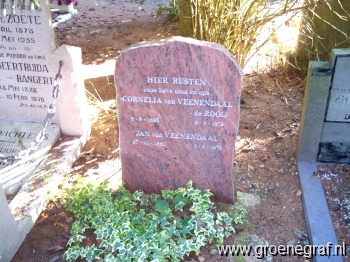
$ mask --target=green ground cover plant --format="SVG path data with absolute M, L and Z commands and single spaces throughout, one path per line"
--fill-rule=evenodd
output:
M 213 194 L 208 190 L 201 190 L 194 188 L 190 180 L 186 188 L 179 188 L 175 190 L 162 190 L 160 194 L 148 194 L 138 191 L 132 194 L 123 186 L 117 191 L 107 189 L 107 182 L 97 186 L 79 179 L 73 186 L 63 186 L 63 191 L 65 195 L 65 208 L 74 214 L 75 221 L 71 229 L 71 237 L 68 243 L 69 248 L 64 255 L 67 261 L 73 261 L 79 258 L 84 258 L 88 261 L 98 260 L 109 261 L 177 261 L 181 260 L 192 251 L 199 253 L 201 247 L 208 244 L 219 245 L 223 243 L 224 238 L 234 233 L 233 223 L 240 223 L 246 212 L 244 208 L 240 207 L 239 212 L 232 218 L 225 212 L 212 213 L 213 204 L 209 197 Z M 93 230 L 96 240 L 92 245 L 83 245 L 84 232 L 88 230 Z

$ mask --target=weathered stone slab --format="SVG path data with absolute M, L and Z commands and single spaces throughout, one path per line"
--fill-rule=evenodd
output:
M 234 146 L 239 124 L 239 105 L 243 74 L 233 55 L 220 45 L 188 38 L 174 37 L 167 40 L 143 43 L 131 47 L 122 52 L 116 63 L 115 82 L 117 93 L 117 105 L 120 134 L 120 151 L 123 180 L 130 191 L 143 190 L 149 193 L 158 192 L 163 189 L 173 189 L 185 186 L 188 181 L 192 180 L 195 186 L 202 189 L 211 189 L 217 198 L 227 202 L 234 202 L 233 175 Z
M 26 180 L 33 172 L 43 157 L 49 150 L 53 144 L 57 141 L 60 136 L 60 129 L 58 124 L 51 124 L 46 129 L 44 139 L 36 150 L 31 152 L 31 155 L 27 158 L 12 164 L 11 162 L 0 164 L 0 182 L 6 194 L 14 193 Z M 16 156 L 22 151 L 30 148 L 31 144 L 42 129 L 43 125 L 39 123 L 17 122 L 13 122 L 1 120 L 0 123 L 0 156 Z
M 82 76 L 82 53 L 80 48 L 72 46 L 62 45 L 51 54 L 50 60 L 51 68 L 57 72 L 58 72 L 61 60 L 63 63 L 61 70 L 62 79 L 60 89 L 60 93 L 57 100 L 59 111 L 60 126 L 62 134 L 72 136 L 89 136 L 91 131 L 89 111 L 87 107 L 87 101 L 85 91 L 84 80 Z
M 327 121 L 346 122 L 350 122 L 350 57 L 349 50 L 345 51 L 343 50 L 333 50 L 332 54 L 334 59 L 333 64 L 333 70 L 334 70 L 331 84 L 330 95 L 326 119 Z
M 51 72 L 48 61 L 48 58 L 54 49 L 55 45 L 54 37 L 51 22 L 51 15 L 49 5 L 47 0 L 39 0 L 41 10 L 30 11 L 30 6 L 26 6 L 26 10 L 16 10 L 16 14 L 12 15 L 11 10 L 10 1 L 7 1 L 5 5 L 7 13 L 5 17 L 0 16 L 1 31 L 0 38 L 0 119 L 6 119 L 41 122 L 46 115 L 48 107 L 52 100 L 52 92 L 53 82 L 56 72 Z M 56 115 L 53 122 L 58 123 L 58 115 Z

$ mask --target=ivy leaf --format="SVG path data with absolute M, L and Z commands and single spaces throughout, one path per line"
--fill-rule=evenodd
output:
M 91 205 L 89 199 L 90 198 L 86 198 L 82 204 L 82 206 L 87 207 Z
M 147 200 L 149 199 L 147 199 L 143 197 L 142 199 L 141 197 L 141 201 L 140 205 L 143 206 L 147 206 L 149 201 Z
M 161 190 L 162 196 L 164 199 L 172 199 L 174 195 L 174 191 L 170 190 Z
M 169 203 L 167 201 L 163 200 L 157 200 L 155 203 L 155 207 L 154 205 L 155 210 L 159 212 L 159 213 L 163 213 L 164 212 L 168 209 L 169 209 Z
M 228 217 L 225 219 L 224 220 L 226 224 L 227 225 L 231 225 L 232 224 L 232 220 L 234 220 L 230 217 Z
M 142 192 L 136 191 L 135 191 L 132 198 L 134 200 L 141 201 L 143 194 Z
M 167 217 L 165 213 L 162 213 L 159 218 L 162 229 L 163 228 L 170 223 L 168 221 L 167 218 Z
M 177 194 L 172 201 L 172 203 L 175 207 L 175 211 L 178 210 L 183 211 L 183 206 L 184 206 L 189 203 L 189 199 L 178 194 Z
M 71 230 L 72 235 L 68 243 L 69 247 L 64 255 L 67 261 L 74 261 L 80 257 L 88 261 L 101 260 L 102 257 L 105 262 L 124 261 L 181 261 L 185 255 L 189 255 L 193 251 L 197 254 L 205 243 L 222 244 L 224 238 L 235 232 L 232 226 L 232 219 L 237 222 L 243 218 L 246 211 L 243 207 L 231 218 L 224 212 L 214 215 L 211 210 L 213 204 L 210 200 L 211 191 L 194 189 L 191 180 L 186 187 L 175 190 L 162 190 L 162 196 L 155 194 L 148 195 L 137 191 L 133 194 L 121 186 L 117 193 L 107 189 L 106 185 L 96 186 L 80 182 L 72 187 L 64 190 L 67 197 L 63 197 L 76 219 Z M 99 246 L 92 245 L 83 247 L 84 231 L 88 229 L 94 230 L 98 240 Z M 182 210 L 186 204 L 191 204 L 190 212 L 181 215 L 172 211 Z M 223 227 L 214 226 L 215 222 Z
M 191 179 L 187 184 L 187 188 L 189 189 L 193 188 L 193 183 Z
M 151 194 L 150 198 L 152 203 L 155 203 L 158 199 L 160 196 L 161 195 L 155 194 Z

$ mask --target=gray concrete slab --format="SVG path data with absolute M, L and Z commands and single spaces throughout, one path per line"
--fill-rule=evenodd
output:
M 350 131 L 349 124 L 347 123 L 324 122 L 323 127 L 322 133 L 320 141 L 321 142 L 335 141 L 350 142 Z
M 303 105 L 300 124 L 297 148 L 297 160 L 301 162 L 309 162 L 316 161 L 320 139 L 327 105 L 327 101 L 331 77 L 331 70 L 328 62 L 310 62 L 305 90 Z
M 70 137 L 64 139 L 60 139 L 58 143 L 49 151 L 45 158 L 40 164 L 33 175 L 30 177 L 10 203 L 8 207 L 12 214 L 16 225 L 14 228 L 4 231 L 6 227 L 2 228 L 0 222 L 0 232 L 12 232 L 11 239 L 8 240 L 5 246 L 0 245 L 0 262 L 9 262 L 12 258 L 33 226 L 38 217 L 47 203 L 50 195 L 56 194 L 59 190 L 58 186 L 62 181 L 67 173 L 70 172 L 71 167 L 76 158 L 79 156 L 80 152 L 88 137 L 88 133 L 80 138 Z
M 314 262 L 339 262 L 343 261 L 341 256 L 336 255 L 335 247 L 338 243 L 328 208 L 322 185 L 320 179 L 314 176 L 313 174 L 317 169 L 317 163 L 315 162 L 310 163 L 306 162 L 298 162 L 298 165 L 300 181 L 303 194 L 304 209 L 307 222 L 308 231 L 310 239 L 312 245 L 320 246 L 321 245 L 326 246 L 328 242 L 332 244 L 330 251 L 332 252 L 330 257 L 314 254 L 316 255 L 313 259 Z

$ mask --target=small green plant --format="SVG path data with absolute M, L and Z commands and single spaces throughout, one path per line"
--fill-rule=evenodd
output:
M 164 13 L 168 14 L 171 17 L 175 19 L 178 19 L 179 17 L 179 0 L 172 0 L 166 5 L 159 5 L 158 9 L 157 10 L 157 15 L 159 16 Z
M 137 191 L 132 194 L 122 186 L 118 191 L 107 190 L 107 182 L 95 187 L 92 183 L 87 184 L 80 180 L 72 187 L 65 187 L 65 208 L 73 212 L 76 219 L 71 230 L 71 237 L 68 243 L 69 247 L 65 254 L 65 258 L 69 261 L 74 261 L 80 257 L 90 261 L 96 260 L 111 261 L 177 261 L 181 260 L 192 251 L 199 253 L 201 247 L 207 244 L 214 244 L 219 245 L 223 243 L 223 239 L 235 232 L 232 224 L 233 220 L 226 212 L 212 213 L 213 204 L 210 200 L 211 194 L 209 190 L 203 190 L 195 189 L 190 181 L 185 188 L 179 188 L 175 190 L 162 190 L 161 195 L 155 194 L 150 195 Z M 98 244 L 84 245 L 84 234 L 86 230 L 93 231 Z M 237 217 L 236 222 L 240 222 L 245 211 Z
M 175 19 L 178 19 L 179 17 L 179 5 L 180 1 L 178 0 L 170 0 L 170 1 L 167 5 L 163 5 L 163 4 L 158 5 L 157 14 L 157 16 L 159 16 L 164 13 L 168 14 L 171 17 Z M 135 3 L 142 5 L 145 3 L 145 0 L 134 0 Z

